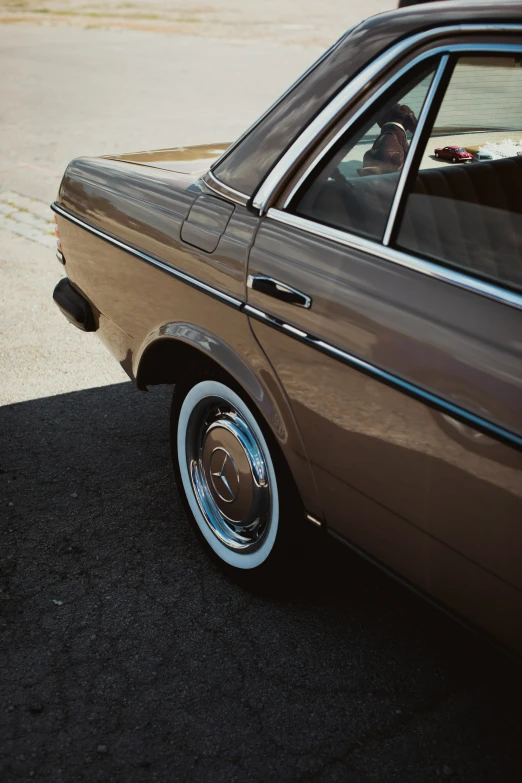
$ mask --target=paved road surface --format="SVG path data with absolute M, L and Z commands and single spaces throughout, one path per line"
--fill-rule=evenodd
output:
M 222 577 L 200 551 L 186 523 L 171 476 L 167 431 L 170 388 L 139 394 L 93 336 L 80 334 L 65 322 L 49 298 L 61 271 L 54 258 L 46 205 L 54 196 L 63 166 L 74 155 L 234 137 L 319 53 L 314 47 L 154 35 L 138 31 L 23 25 L 0 27 L 0 133 L 0 607 L 0 776 L 3 781 L 294 781 L 298 780 L 421 783 L 448 779 L 468 783 L 520 781 L 522 676 L 518 667 L 343 548 L 318 542 L 315 560 L 281 600 L 248 595 Z
M 59 26 L 13 25 L 1 27 L 0 53 L 2 73 L 10 76 L 0 80 L 0 104 L 3 116 L 0 161 L 0 181 L 3 187 L 48 201 L 55 198 L 61 174 L 68 161 L 77 155 L 102 154 L 235 139 L 323 51 L 321 47 L 291 47 L 264 42 L 228 41 L 162 35 L 135 31 L 84 29 Z

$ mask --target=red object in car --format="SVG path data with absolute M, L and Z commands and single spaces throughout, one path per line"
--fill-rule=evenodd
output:
M 435 157 L 447 158 L 454 162 L 471 161 L 473 156 L 462 147 L 453 145 L 440 148 L 435 148 Z

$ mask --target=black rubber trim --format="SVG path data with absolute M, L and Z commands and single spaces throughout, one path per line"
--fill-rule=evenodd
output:
M 55 287 L 53 294 L 53 298 L 58 307 L 70 323 L 74 324 L 78 328 L 86 332 L 92 332 L 96 330 L 95 318 L 90 304 L 71 284 L 68 278 L 62 278 Z
M 239 309 L 243 306 L 243 302 L 225 293 L 154 257 L 112 236 L 79 218 L 59 205 L 55 201 L 51 206 L 52 211 L 102 239 L 128 253 L 137 257 L 186 283 L 192 287 L 202 291 L 232 307 Z
M 454 404 L 450 401 L 432 393 L 361 358 L 339 349 L 315 336 L 247 304 L 243 310 L 247 315 L 359 371 L 426 404 L 432 408 L 453 417 L 495 439 L 522 450 L 522 437 L 519 435 Z

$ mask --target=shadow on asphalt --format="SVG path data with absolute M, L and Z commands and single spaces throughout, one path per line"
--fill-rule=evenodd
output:
M 267 600 L 249 594 L 224 579 L 201 551 L 185 519 L 172 478 L 168 439 L 170 388 L 157 388 L 145 396 L 126 383 L 0 407 L 2 534 L 0 582 L 2 615 L 0 733 L 3 780 L 104 781 L 242 780 L 395 781 L 421 783 L 449 778 L 459 781 L 519 781 L 520 760 L 522 668 L 337 543 L 319 540 L 305 577 L 298 577 L 293 598 Z

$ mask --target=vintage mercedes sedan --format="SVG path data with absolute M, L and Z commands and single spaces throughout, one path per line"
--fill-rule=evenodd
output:
M 519 1 L 450 0 L 401 8 L 365 21 L 347 32 L 235 143 L 77 159 L 67 167 L 55 205 L 59 256 L 66 273 L 53 294 L 58 307 L 76 327 L 96 332 L 140 390 L 154 384 L 175 384 L 171 418 L 172 455 L 176 480 L 194 529 L 210 556 L 243 580 L 271 584 L 297 560 L 310 525 L 332 534 L 511 650 L 522 652 L 522 155 L 468 164 L 434 158 L 433 149 L 522 141 L 522 7 Z

